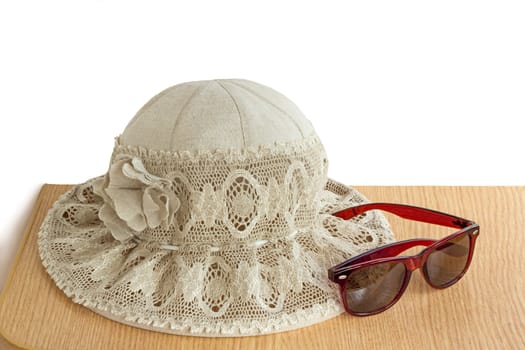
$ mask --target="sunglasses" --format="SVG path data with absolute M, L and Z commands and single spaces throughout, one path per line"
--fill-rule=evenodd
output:
M 423 277 L 430 286 L 440 289 L 448 287 L 456 283 L 466 272 L 471 262 L 476 240 L 479 234 L 479 225 L 473 221 L 436 211 L 407 205 L 384 203 L 369 203 L 349 208 L 338 212 L 331 215 L 347 220 L 371 210 L 382 210 L 407 219 L 460 229 L 460 230 L 440 240 L 428 239 L 412 239 L 388 244 L 356 256 L 333 267 L 328 270 L 329 279 L 339 285 L 345 309 L 348 313 L 358 316 L 366 316 L 383 312 L 395 304 L 400 298 L 409 283 L 412 271 L 420 268 Z M 411 256 L 398 256 L 404 251 L 417 246 L 426 246 L 419 254 Z

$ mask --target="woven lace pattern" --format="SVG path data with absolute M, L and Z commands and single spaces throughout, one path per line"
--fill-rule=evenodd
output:
M 170 226 L 145 229 L 130 240 L 122 241 L 116 240 L 97 215 L 104 201 L 93 190 L 93 183 L 101 178 L 93 179 L 66 192 L 55 204 L 47 216 L 39 234 L 39 251 L 45 267 L 58 286 L 75 301 L 125 322 L 170 333 L 215 336 L 231 336 L 269 333 L 305 326 L 336 315 L 343 311 L 337 287 L 329 282 L 326 275 L 328 268 L 354 255 L 394 240 L 384 216 L 373 212 L 345 221 L 330 215 L 333 211 L 364 202 L 365 198 L 356 191 L 326 178 L 327 161 L 321 144 L 315 137 L 293 145 L 279 145 L 240 152 L 216 152 L 178 153 L 154 151 L 116 144 L 111 160 L 123 155 L 140 158 L 148 171 L 171 181 L 180 205 Z

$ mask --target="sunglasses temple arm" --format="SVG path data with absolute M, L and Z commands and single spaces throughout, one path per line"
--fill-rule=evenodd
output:
M 408 205 L 385 203 L 368 203 L 342 210 L 332 214 L 337 217 L 347 220 L 371 210 L 382 210 L 394 214 L 403 218 L 422 222 L 456 228 L 463 228 L 472 224 L 473 222 L 459 217 L 428 209 Z

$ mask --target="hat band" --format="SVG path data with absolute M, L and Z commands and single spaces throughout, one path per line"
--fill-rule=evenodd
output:
M 192 155 L 191 161 L 184 155 L 167 152 L 146 151 L 139 148 L 116 146 L 108 174 L 93 181 L 93 200 L 102 199 L 103 203 L 97 215 L 116 239 L 122 241 L 138 238 L 143 241 L 175 246 L 188 244 L 218 247 L 230 244 L 250 244 L 257 241 L 281 239 L 298 229 L 312 227 L 318 215 L 320 205 L 317 197 L 326 183 L 326 157 L 322 145 L 313 138 L 287 148 L 280 145 L 272 145 L 256 155 L 249 151 L 228 153 L 220 152 L 211 158 L 209 153 Z M 90 192 L 84 186 L 79 192 Z

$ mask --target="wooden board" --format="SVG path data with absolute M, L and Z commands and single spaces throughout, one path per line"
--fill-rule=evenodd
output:
M 208 338 L 175 336 L 133 328 L 104 318 L 72 302 L 56 287 L 41 265 L 36 246 L 36 234 L 49 207 L 70 186 L 62 185 L 44 185 L 39 196 L 14 265 L 0 299 L 0 333 L 9 341 L 24 349 L 180 349 L 346 349 L 365 348 L 398 349 L 420 348 L 525 349 L 525 264 L 523 260 L 525 239 L 525 187 L 355 187 L 372 200 L 400 202 L 432 208 L 476 220 L 482 227 L 472 265 L 466 276 L 456 285 L 445 290 L 435 290 L 426 285 L 419 274 L 414 274 L 411 283 L 402 299 L 390 310 L 373 317 L 359 318 L 344 314 L 334 319 L 306 328 L 272 335 L 240 338 Z M 452 230 L 434 226 L 411 222 L 388 216 L 398 239 L 422 237 L 438 238 Z M 0 346 L 7 348 L 5 340 L 0 340 Z

